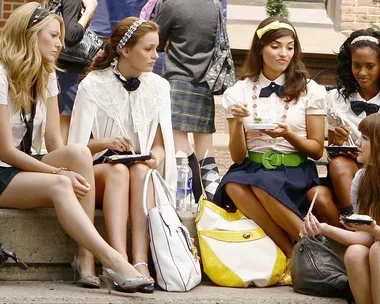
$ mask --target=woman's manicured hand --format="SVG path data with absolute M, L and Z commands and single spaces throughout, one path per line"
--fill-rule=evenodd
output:
M 370 234 L 374 234 L 374 230 L 376 229 L 377 225 L 375 220 L 374 219 L 370 225 L 364 224 L 349 223 L 345 223 L 344 225 L 347 229 L 355 231 L 362 231 L 366 232 Z
M 272 130 L 262 130 L 262 132 L 272 137 L 273 138 L 282 137 L 286 137 L 291 131 L 287 124 L 282 123 L 278 123 L 278 127 Z
M 126 136 L 118 136 L 116 137 L 108 138 L 106 145 L 106 146 L 108 149 L 120 152 L 127 152 L 131 150 L 132 142 L 130 137 Z
M 62 170 L 57 173 L 57 174 L 67 176 L 71 181 L 75 195 L 80 200 L 87 194 L 91 187 L 83 176 L 73 171 L 66 171 Z
M 349 139 L 349 134 L 351 133 L 350 128 L 344 125 L 341 125 L 337 127 L 334 132 L 334 140 L 333 144 L 336 145 L 340 146 L 344 144 L 344 142 L 348 141 Z
M 250 113 L 247 107 L 249 105 L 245 104 L 244 105 L 238 104 L 233 104 L 230 110 L 232 115 L 234 116 L 235 120 L 241 123 L 243 122 L 244 118 L 249 116 L 250 114 Z
M 311 213 L 309 213 L 309 214 L 305 216 L 304 221 L 302 228 L 302 231 L 303 235 L 308 236 L 314 236 L 319 234 L 323 234 L 323 230 L 327 224 L 325 223 L 320 223 L 315 216 Z

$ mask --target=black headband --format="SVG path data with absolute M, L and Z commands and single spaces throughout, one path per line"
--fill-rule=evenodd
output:
M 50 14 L 51 14 L 50 10 L 39 7 L 37 7 L 37 8 L 33 13 L 29 20 L 29 22 L 27 28 L 28 29 L 29 29 L 33 26 L 41 21 L 45 18 Z

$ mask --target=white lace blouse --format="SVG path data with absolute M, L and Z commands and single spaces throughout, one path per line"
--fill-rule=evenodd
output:
M 113 67 L 102 70 L 90 72 L 83 80 L 79 86 L 73 109 L 71 120 L 68 143 L 82 143 L 87 145 L 91 135 L 96 139 L 124 135 L 130 136 L 137 153 L 150 153 L 159 123 L 160 124 L 164 140 L 165 156 L 165 161 L 159 170 L 169 184 L 175 189 L 176 185 L 176 170 L 174 144 L 171 121 L 170 88 L 169 83 L 161 77 L 153 73 L 142 73 L 139 78 L 141 82 L 139 87 L 136 91 L 128 92 L 114 74 Z M 94 155 L 95 160 L 107 151 L 105 150 Z
M 259 97 L 260 89 L 266 87 L 272 82 L 261 73 L 257 82 L 255 91 L 257 96 L 256 103 L 256 111 L 259 117 L 268 122 L 275 123 L 279 123 L 285 112 L 284 107 L 288 105 L 286 112 L 286 123 L 292 131 L 301 137 L 307 138 L 306 119 L 306 115 L 326 115 L 326 107 L 325 98 L 326 92 L 324 87 L 319 85 L 315 81 L 310 80 L 307 86 L 308 92 L 299 98 L 297 102 L 286 103 L 274 93 L 267 97 Z M 263 152 L 272 149 L 284 153 L 298 152 L 288 141 L 281 137 L 272 141 L 270 136 L 260 132 L 259 130 L 250 130 L 246 127 L 248 123 L 253 123 L 253 116 L 244 118 L 244 125 L 245 135 L 248 151 Z M 231 107 L 236 103 L 247 104 L 250 112 L 253 113 L 254 105 L 252 96 L 254 83 L 252 79 L 248 78 L 247 79 L 239 81 L 233 86 L 227 89 L 224 94 L 222 100 L 222 105 L 226 113 L 226 118 L 234 118 L 230 111 Z M 283 74 L 273 81 L 277 84 L 282 86 L 285 82 L 285 75 Z

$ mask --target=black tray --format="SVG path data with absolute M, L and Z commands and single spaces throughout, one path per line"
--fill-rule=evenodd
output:
M 110 163 L 119 163 L 128 164 L 137 161 L 143 161 L 148 160 L 152 158 L 151 154 L 139 154 L 133 155 L 127 154 L 129 155 L 118 155 L 106 156 L 105 158 L 105 162 Z
M 358 147 L 356 146 L 325 146 L 326 151 L 329 152 L 356 152 L 358 151 Z
M 342 221 L 343 219 L 344 223 L 351 224 L 351 223 L 354 224 L 362 224 L 369 225 L 373 222 L 373 218 L 372 220 L 368 219 L 352 219 L 348 217 L 342 217 Z

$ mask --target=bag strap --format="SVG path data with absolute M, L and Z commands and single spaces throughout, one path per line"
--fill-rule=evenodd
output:
M 220 0 L 214 0 L 214 3 L 218 12 L 217 32 L 217 37 L 216 41 L 218 42 L 218 38 L 220 41 L 224 41 L 229 38 L 227 36 L 226 26 L 224 21 L 222 5 L 221 6 Z
M 148 187 L 151 174 L 152 176 L 153 169 L 150 169 L 147 173 L 145 178 L 143 190 L 143 208 L 145 215 L 148 215 Z
M 167 184 L 158 171 L 151 168 L 147 173 L 144 181 L 143 194 L 143 208 L 145 215 L 148 215 L 148 189 L 150 177 L 152 176 L 153 185 L 154 189 L 155 203 L 156 207 L 160 209 L 162 207 L 167 205 L 163 203 L 165 200 L 163 196 L 166 196 L 167 200 L 173 204 L 171 204 L 174 208 L 175 198 L 172 192 Z
M 157 170 L 153 170 L 152 174 L 155 196 L 156 207 L 160 208 L 168 204 L 165 204 L 162 202 L 167 201 L 162 196 L 166 196 L 167 200 L 168 201 L 172 203 L 169 205 L 175 206 L 175 199 L 168 185 L 165 181 L 161 175 Z

